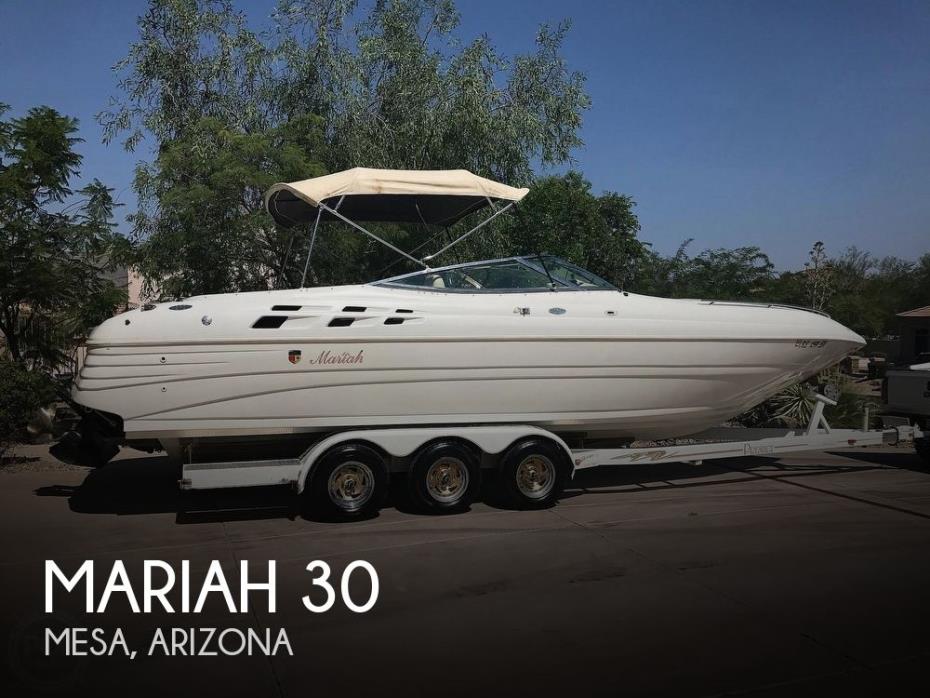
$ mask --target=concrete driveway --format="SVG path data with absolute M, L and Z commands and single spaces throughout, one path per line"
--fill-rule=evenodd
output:
M 469 513 L 430 518 L 387 507 L 377 519 L 334 525 L 288 517 L 289 496 L 276 490 L 180 496 L 173 469 L 160 457 L 124 457 L 101 470 L 34 470 L 0 474 L 0 619 L 8 650 L 1 686 L 7 696 L 67 694 L 139 696 L 236 695 L 258 696 L 351 695 L 467 696 L 510 695 L 879 695 L 925 694 L 926 664 L 930 657 L 930 477 L 911 450 L 885 448 L 683 465 L 604 468 L 582 472 L 557 508 L 540 512 L 512 512 L 477 504 Z M 61 595 L 51 618 L 43 613 L 43 563 L 48 558 L 72 572 L 84 559 L 95 559 L 101 583 L 115 559 L 122 560 L 137 581 L 144 560 L 188 561 L 201 576 L 211 560 L 219 560 L 231 581 L 238 578 L 238 561 L 250 560 L 260 574 L 270 558 L 278 562 L 278 612 L 270 615 L 260 602 L 246 614 L 230 615 L 222 603 L 210 603 L 202 615 L 134 614 L 116 601 L 104 616 L 84 614 L 83 597 Z M 42 628 L 55 625 L 122 629 L 131 643 L 145 649 L 155 627 L 286 628 L 295 656 L 181 657 L 43 657 Z M 308 613 L 299 600 L 312 587 L 305 565 L 313 559 L 326 560 L 337 575 L 350 560 L 367 559 L 379 572 L 381 593 L 374 610 L 362 616 L 339 605 L 325 614 Z M 353 577 L 353 594 L 368 595 L 364 579 Z

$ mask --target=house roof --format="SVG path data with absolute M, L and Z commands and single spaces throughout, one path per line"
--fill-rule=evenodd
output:
M 897 314 L 898 317 L 925 317 L 930 318 L 930 305 L 922 307 L 902 312 Z

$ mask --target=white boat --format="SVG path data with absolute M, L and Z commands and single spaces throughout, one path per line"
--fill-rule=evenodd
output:
M 553 257 L 536 255 L 433 268 L 428 263 L 445 249 L 421 260 L 393 248 L 425 269 L 368 284 L 198 296 L 176 302 L 146 305 L 103 322 L 88 339 L 86 358 L 73 388 L 73 400 L 103 415 L 126 440 L 177 440 L 301 434 L 404 425 L 537 425 L 558 434 L 650 439 L 679 437 L 717 425 L 836 362 L 865 343 L 860 336 L 820 313 L 781 305 L 654 298 L 620 290 L 591 273 Z M 359 169 L 272 188 L 267 199 L 269 210 L 280 223 L 314 222 L 311 248 L 320 218 L 340 218 L 374 238 L 358 221 L 385 220 L 448 224 L 487 205 L 495 217 L 527 193 L 465 172 L 409 172 Z

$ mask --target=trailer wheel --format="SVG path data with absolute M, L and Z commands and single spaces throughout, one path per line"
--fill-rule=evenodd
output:
M 310 500 L 313 512 L 335 518 L 362 518 L 378 511 L 382 504 L 387 491 L 388 481 L 387 467 L 382 456 L 369 446 L 358 443 L 347 443 L 336 447 L 320 458 L 312 472 L 310 487 Z
M 518 509 L 539 509 L 551 507 L 556 503 L 564 487 L 569 470 L 565 455 L 557 446 L 546 440 L 537 438 L 529 438 L 517 442 L 508 449 L 503 458 L 499 469 L 497 486 L 506 503 Z
M 432 513 L 450 513 L 467 509 L 474 500 L 480 489 L 480 467 L 473 453 L 463 445 L 452 441 L 440 441 L 428 445 L 417 454 L 408 476 L 408 485 L 411 497 L 419 507 Z

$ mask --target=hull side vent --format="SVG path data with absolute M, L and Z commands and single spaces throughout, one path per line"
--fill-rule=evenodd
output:
M 343 308 L 343 312 L 365 312 L 368 308 L 361 306 L 346 306 Z
M 408 314 L 413 313 L 413 310 L 409 309 L 396 309 L 395 312 L 399 314 Z
M 287 316 L 263 316 L 257 319 L 251 327 L 257 329 L 275 329 L 281 327 L 288 318 Z
M 328 324 L 329 327 L 344 327 L 352 325 L 355 319 L 350 317 L 336 317 L 332 318 Z
M 297 311 L 301 309 L 301 305 L 275 305 L 270 309 L 273 311 Z
M 389 317 L 384 320 L 384 325 L 398 325 L 403 324 L 405 318 L 395 317 Z

